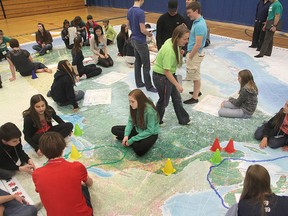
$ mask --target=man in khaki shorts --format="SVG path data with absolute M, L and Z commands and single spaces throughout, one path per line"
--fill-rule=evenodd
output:
M 187 47 L 188 52 L 186 56 L 186 70 L 187 76 L 185 80 L 193 80 L 193 92 L 189 92 L 193 97 L 183 102 L 186 104 L 191 104 L 198 103 L 198 98 L 201 94 L 200 89 L 201 85 L 200 68 L 201 62 L 203 61 L 204 55 L 203 48 L 205 44 L 207 36 L 207 27 L 206 23 L 204 19 L 201 15 L 201 7 L 199 2 L 192 2 L 186 7 L 187 11 L 187 14 L 191 20 L 194 20 L 194 22 L 191 30 L 188 45 L 188 49 Z

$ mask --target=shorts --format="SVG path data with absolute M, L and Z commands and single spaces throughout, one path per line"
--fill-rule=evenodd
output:
M 205 55 L 199 55 L 198 53 L 191 59 L 187 56 L 189 56 L 189 53 L 187 53 L 186 58 L 186 67 L 187 77 L 185 78 L 192 80 L 199 80 L 201 79 L 200 74 L 200 67 L 202 60 L 203 62 L 204 56 Z

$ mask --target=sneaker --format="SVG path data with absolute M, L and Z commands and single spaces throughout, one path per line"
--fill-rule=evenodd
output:
M 257 58 L 262 58 L 264 56 L 259 54 L 253 57 Z
M 200 101 L 197 99 L 192 98 L 190 99 L 189 99 L 183 102 L 185 104 L 192 104 L 197 103 Z
M 202 96 L 202 93 L 200 91 L 198 94 L 198 97 Z M 190 91 L 189 94 L 193 95 L 193 91 Z
M 249 48 L 256 48 L 258 47 L 254 45 L 250 45 Z
M 136 85 L 137 88 L 140 88 L 145 86 L 145 84 L 143 83 L 139 84 L 141 85 Z
M 157 89 L 153 87 L 152 87 L 149 89 L 146 90 L 154 93 L 157 93 Z
M 191 121 L 189 118 L 189 121 L 186 123 L 181 123 L 179 122 L 180 125 L 190 125 Z

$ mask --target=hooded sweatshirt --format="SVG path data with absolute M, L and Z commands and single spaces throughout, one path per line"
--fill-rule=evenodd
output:
M 52 85 L 51 88 L 51 96 L 55 102 L 62 104 L 68 104 L 66 103 L 73 105 L 74 108 L 79 108 L 78 103 L 77 105 L 74 88 L 74 83 L 73 79 L 67 72 L 58 70 L 57 71 L 54 76 L 54 80 Z
M 233 98 L 229 98 L 229 101 L 236 106 L 241 108 L 243 111 L 245 113 L 251 116 L 255 111 L 258 103 L 258 96 L 257 98 L 258 93 L 256 90 L 252 89 L 249 89 L 246 84 L 245 86 L 240 89 L 239 96 L 237 99 Z

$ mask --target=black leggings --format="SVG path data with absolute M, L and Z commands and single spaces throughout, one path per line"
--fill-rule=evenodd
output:
M 110 56 L 109 54 L 107 60 L 106 58 L 102 58 L 98 57 L 98 62 L 97 64 L 104 67 L 108 67 L 113 66 L 114 63 L 111 57 Z M 104 55 L 104 53 L 102 49 L 100 50 L 100 54 Z
M 101 74 L 102 70 L 102 69 L 98 67 L 94 64 L 90 64 L 85 66 L 79 71 L 79 75 L 82 76 L 84 74 L 86 74 L 87 78 L 90 78 L 98 75 Z
M 63 123 L 53 126 L 48 130 L 51 131 L 52 131 L 60 133 L 64 138 L 70 135 L 73 129 L 73 124 L 69 122 L 64 122 L 66 123 Z M 44 134 L 37 134 L 37 133 L 32 136 L 33 141 L 38 145 L 36 147 L 32 146 L 35 150 L 37 152 L 39 148 L 39 141 L 40 137 Z
M 132 144 L 131 145 L 134 151 L 138 156 L 142 156 L 153 146 L 156 141 L 158 137 L 158 133 L 157 135 L 152 135 L 142 140 L 136 141 Z M 119 126 L 113 126 L 111 130 L 111 132 L 115 135 L 117 139 L 122 141 L 124 137 L 125 126 L 121 125 Z M 134 127 L 129 136 L 129 139 L 134 136 L 138 134 L 135 128 L 136 127 Z

